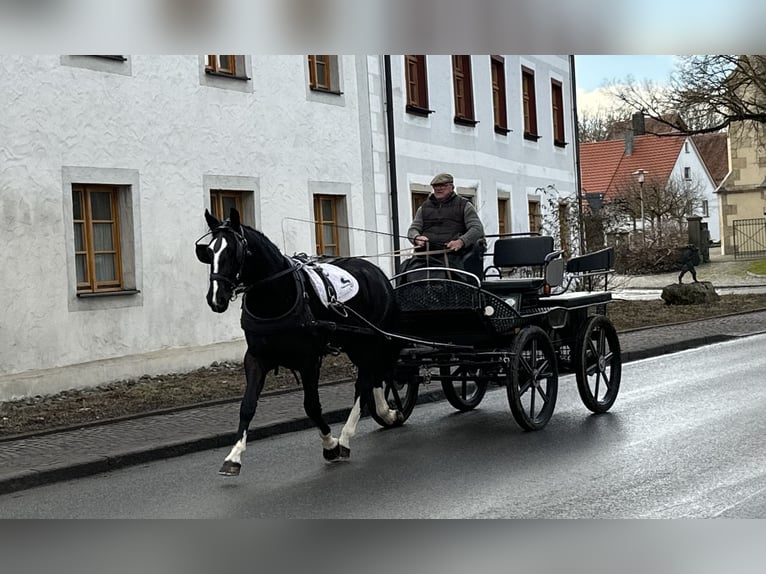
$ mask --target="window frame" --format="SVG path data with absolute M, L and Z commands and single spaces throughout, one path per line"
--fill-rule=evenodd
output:
M 453 97 L 453 102 L 455 111 L 454 118 L 454 123 L 461 125 L 472 127 L 479 123 L 475 118 L 475 110 L 473 94 L 473 85 L 470 55 L 452 55 Z
M 204 70 L 207 75 L 246 81 L 251 79 L 246 72 L 247 66 L 244 55 L 224 55 L 222 56 L 230 58 L 230 67 L 224 67 L 220 61 L 222 55 L 205 55 L 205 65 Z
M 543 218 L 541 202 L 537 199 L 528 199 L 528 215 L 529 233 L 539 233 L 542 229 L 542 216 Z
M 498 55 L 490 55 L 490 62 L 493 106 L 494 128 L 495 132 L 502 135 L 506 135 L 511 131 L 508 127 L 507 101 L 507 97 L 505 73 L 505 62 L 503 57 Z
M 251 193 L 247 191 L 224 189 L 210 189 L 210 208 L 211 214 L 221 221 L 225 220 L 229 216 L 224 211 L 223 202 L 225 198 L 234 199 L 235 207 L 243 219 L 246 215 L 244 193 Z
M 429 108 L 429 99 L 427 73 L 427 64 L 425 55 L 404 55 L 404 69 L 405 75 L 406 97 L 405 111 L 411 114 L 423 116 L 428 116 L 435 111 Z
M 340 89 L 340 64 L 337 55 L 307 55 L 306 60 L 308 71 L 308 86 L 310 92 L 329 94 L 336 96 L 340 96 L 344 94 Z M 320 84 L 318 80 L 318 67 L 320 63 L 316 58 L 322 58 L 321 63 L 325 68 L 325 74 L 326 83 Z
M 553 142 L 555 146 L 564 147 L 567 145 L 566 138 L 564 114 L 563 82 L 555 79 L 551 79 L 551 98 L 553 126 Z
M 537 113 L 535 82 L 535 74 L 534 70 L 526 66 L 521 66 L 522 96 L 522 105 L 524 132 L 523 137 L 528 140 L 537 141 L 541 137 L 538 132 Z
M 510 200 L 508 197 L 497 197 L 498 211 L 498 232 L 500 235 L 510 233 L 510 222 L 509 218 L 510 208 L 509 210 Z
M 315 241 L 315 251 L 317 255 L 341 256 L 341 239 L 339 231 L 339 217 L 340 209 L 338 204 L 342 196 L 323 194 L 314 194 L 314 201 Z M 332 220 L 325 220 L 322 201 L 329 201 L 331 205 L 332 216 Z M 332 243 L 326 241 L 323 231 L 323 226 L 330 224 L 332 231 Z M 335 245 L 335 255 L 330 255 L 326 253 L 326 248 L 331 245 Z
M 123 278 L 119 208 L 119 186 L 102 184 L 90 184 L 74 183 L 72 187 L 73 214 L 72 219 L 74 226 L 82 225 L 83 231 L 83 244 L 84 250 L 77 250 L 76 232 L 74 246 L 76 291 L 78 295 L 116 292 L 123 291 Z M 91 193 L 108 193 L 110 200 L 110 219 L 93 219 L 91 200 Z M 112 224 L 112 249 L 96 251 L 94 243 L 94 224 Z M 99 281 L 96 276 L 96 255 L 112 254 L 115 272 L 115 279 Z M 80 281 L 77 277 L 77 256 L 85 256 L 85 281 Z M 81 197 L 80 201 L 81 219 L 76 219 L 74 211 L 74 196 L 79 193 Z

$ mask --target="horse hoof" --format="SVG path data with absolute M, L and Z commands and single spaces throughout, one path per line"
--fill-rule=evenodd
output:
M 338 444 L 334 448 L 330 449 L 323 449 L 323 455 L 324 459 L 331 462 L 337 460 L 340 455 L 340 448 Z
M 241 467 L 240 463 L 228 461 L 224 461 L 224 462 L 218 473 L 219 475 L 226 476 L 238 476 L 240 473 Z
M 339 445 L 340 451 L 340 455 L 341 459 L 349 459 L 350 457 L 350 448 Z

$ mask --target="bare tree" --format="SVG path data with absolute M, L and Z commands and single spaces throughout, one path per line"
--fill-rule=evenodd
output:
M 728 127 L 732 122 L 747 121 L 766 126 L 766 55 L 696 55 L 680 57 L 676 69 L 671 75 L 668 88 L 661 88 L 651 82 L 638 83 L 630 76 L 624 84 L 613 83 L 609 88 L 611 94 L 630 108 L 688 135 L 716 132 Z M 676 111 L 685 120 L 675 125 L 666 113 Z
M 606 108 L 600 107 L 593 111 L 585 111 L 578 115 L 578 133 L 580 143 L 584 143 L 602 141 L 609 139 L 610 130 L 614 124 L 619 122 L 630 115 L 626 108 L 624 109 L 617 107 Z
M 636 232 L 638 222 L 644 220 L 640 227 L 644 230 L 647 223 L 650 230 L 644 234 L 654 244 L 663 245 L 666 239 L 665 234 L 672 228 L 674 235 L 680 235 L 684 233 L 686 217 L 692 215 L 702 202 L 701 183 L 690 180 L 672 179 L 666 182 L 648 179 L 642 188 L 638 183 L 629 182 L 617 187 L 617 194 L 611 202 L 614 213 L 624 222 L 628 222 Z

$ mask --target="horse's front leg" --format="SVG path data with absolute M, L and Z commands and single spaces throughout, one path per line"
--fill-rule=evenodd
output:
M 332 436 L 330 427 L 323 418 L 318 386 L 319 386 L 319 377 L 320 363 L 318 357 L 316 362 L 306 368 L 301 370 L 301 377 L 304 390 L 304 409 L 308 417 L 312 420 L 319 430 L 321 440 L 323 449 L 323 457 L 328 461 L 338 461 L 339 453 L 338 439 Z
M 261 359 L 255 357 L 250 352 L 246 352 L 244 360 L 244 366 L 246 381 L 246 389 L 240 407 L 240 418 L 235 444 L 225 459 L 219 471 L 219 475 L 230 476 L 239 476 L 241 468 L 241 455 L 246 450 L 247 436 L 247 431 L 256 411 L 258 399 L 264 386 L 267 370 Z

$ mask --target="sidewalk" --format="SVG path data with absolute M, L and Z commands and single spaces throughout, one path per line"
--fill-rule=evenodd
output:
M 49 483 L 105 472 L 127 466 L 208 449 L 232 445 L 238 419 L 239 403 L 235 402 L 125 419 L 54 433 L 31 435 L 13 440 L 0 440 L 0 495 Z M 626 331 L 619 334 L 624 363 L 753 334 L 766 332 L 766 310 L 681 324 Z M 262 397 L 249 434 L 250 440 L 314 427 L 304 414 L 302 391 L 293 391 Z M 346 420 L 353 398 L 353 390 L 350 383 L 321 386 L 320 396 L 327 421 L 334 424 Z M 441 388 L 433 383 L 421 389 L 419 403 L 444 399 Z M 417 424 L 417 405 L 409 424 Z M 623 379 L 623 386 L 628 388 L 631 383 Z
M 697 277 L 699 281 L 708 281 L 717 289 L 759 287 L 766 288 L 766 276 L 755 275 L 747 272 L 747 269 L 754 260 L 735 259 L 733 255 L 720 255 L 720 248 L 711 248 L 710 253 L 710 261 L 696 266 Z M 673 272 L 653 275 L 631 276 L 615 275 L 610 280 L 610 288 L 619 290 L 642 289 L 661 289 L 670 284 L 678 283 L 678 271 Z M 684 278 L 684 282 L 691 282 L 691 275 L 687 273 Z

